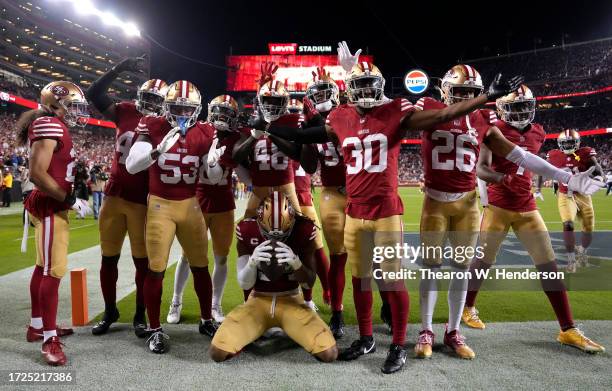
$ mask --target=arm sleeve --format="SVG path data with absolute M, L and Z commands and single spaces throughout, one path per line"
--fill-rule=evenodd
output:
M 257 268 L 248 265 L 249 255 L 243 255 L 237 258 L 237 278 L 241 289 L 246 290 L 251 289 L 255 285 L 257 274 Z
M 207 164 L 204 164 L 205 167 L 202 169 L 206 169 L 207 178 L 213 183 L 211 184 L 216 184 L 220 182 L 223 176 L 224 170 L 224 169 L 221 164 L 218 163 L 213 166 L 212 167 Z
M 151 157 L 152 145 L 148 142 L 142 141 L 138 141 L 132 145 L 127 158 L 126 163 L 126 168 L 128 172 L 132 175 L 145 170 L 149 168 L 154 162 L 153 158 Z
M 103 112 L 114 102 L 107 94 L 108 89 L 119 74 L 118 72 L 112 69 L 93 82 L 91 86 L 87 89 L 86 95 L 87 99 L 95 106 L 98 111 Z
M 330 141 L 326 129 L 325 125 L 316 126 L 307 128 L 301 128 L 287 127 L 272 125 L 268 130 L 269 133 L 289 141 L 297 142 L 301 144 L 323 143 Z
M 513 149 L 505 158 L 519 166 L 524 168 L 536 174 L 564 183 L 568 183 L 571 177 L 571 173 L 560 169 L 552 165 L 543 159 L 525 150 L 516 145 Z

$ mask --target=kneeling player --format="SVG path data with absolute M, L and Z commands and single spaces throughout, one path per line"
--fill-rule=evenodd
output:
M 311 220 L 295 215 L 286 197 L 279 192 L 275 191 L 263 200 L 258 210 L 258 219 L 244 219 L 236 227 L 238 254 L 238 278 L 241 288 L 252 292 L 247 301 L 229 313 L 213 338 L 209 352 L 212 359 L 218 362 L 231 358 L 241 351 L 245 346 L 254 341 L 271 327 L 280 327 L 291 338 L 319 360 L 326 362 L 334 361 L 338 354 L 335 340 L 326 324 L 312 309 L 307 306 L 299 292 L 299 285 L 310 287 L 315 283 L 315 263 L 314 259 L 316 228 Z
M 470 268 L 473 276 L 477 275 L 476 270 L 488 270 L 495 261 L 496 254 L 510 227 L 528 251 L 538 271 L 551 273 L 557 271 L 555 257 L 546 226 L 536 206 L 535 200 L 531 192 L 531 173 L 502 157 L 492 155 L 491 151 L 484 144 L 481 148 L 477 171 L 479 178 L 489 182 L 488 191 L 480 196 L 484 206 L 488 197 L 488 206 L 484 208 L 484 213 L 481 224 L 480 240 L 484 250 L 484 257 L 474 260 Z M 532 153 L 537 154 L 545 139 L 545 132 L 541 125 L 532 123 L 535 112 L 535 100 L 530 90 L 523 86 L 517 93 L 513 93 L 497 100 L 498 111 L 502 119 L 494 122 L 506 138 Z M 586 337 L 574 325 L 565 286 L 560 279 L 542 279 L 541 284 L 556 314 L 561 330 L 557 339 L 560 343 L 570 345 L 591 353 L 604 351 L 604 348 Z M 484 278 L 477 278 L 470 281 L 463 317 L 463 321 L 471 328 L 485 329 L 485 325 L 479 318 L 475 305 L 476 296 Z

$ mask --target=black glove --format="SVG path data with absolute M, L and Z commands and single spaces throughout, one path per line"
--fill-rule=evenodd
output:
M 67 204 L 71 207 L 76 203 L 76 197 L 72 194 L 67 194 L 63 202 Z
M 247 124 L 249 128 L 251 128 L 262 131 L 266 131 L 267 123 L 264 119 L 262 114 L 259 109 L 258 107 L 257 109 L 253 114 L 249 116 L 248 122 Z
M 489 101 L 494 101 L 499 98 L 503 96 L 507 95 L 515 91 L 523 84 L 524 80 L 524 76 L 515 76 L 509 79 L 502 79 L 502 74 L 498 73 L 489 87 L 486 93 L 486 95 Z
M 143 54 L 142 56 L 138 57 L 129 57 L 122 60 L 112 68 L 117 72 L 121 73 L 126 71 L 138 73 L 144 73 L 143 67 L 146 60 L 147 55 Z

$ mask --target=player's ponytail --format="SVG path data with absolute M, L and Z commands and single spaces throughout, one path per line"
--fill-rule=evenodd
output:
M 34 109 L 25 112 L 21 114 L 16 124 L 15 129 L 17 133 L 18 137 L 18 141 L 19 145 L 26 145 L 28 141 L 28 133 L 29 127 L 33 121 L 35 121 L 38 117 L 53 115 L 41 109 Z

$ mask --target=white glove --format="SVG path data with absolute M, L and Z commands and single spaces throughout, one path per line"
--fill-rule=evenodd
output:
M 160 143 L 157 145 L 156 150 L 160 153 L 158 154 L 163 154 L 167 152 L 176 143 L 180 136 L 180 127 L 175 127 L 167 133 Z
M 260 130 L 252 128 L 250 132 L 252 137 L 256 139 L 257 139 L 261 138 L 264 134 L 264 132 Z
M 606 186 L 604 182 L 590 177 L 597 167 L 593 166 L 587 170 L 587 171 L 572 175 L 570 179 L 567 184 L 569 191 L 575 192 L 586 195 L 590 195 L 603 188 Z
M 535 192 L 534 193 L 534 198 L 539 199 L 543 201 L 544 201 L 544 198 L 541 192 L 542 191 L 537 191 Z
M 227 146 L 223 146 L 219 148 L 217 148 L 218 142 L 218 138 L 214 138 L 207 157 L 207 162 L 209 167 L 212 167 L 216 165 L 225 151 L 226 147 Z
M 277 246 L 278 245 L 275 249 L 276 256 L 278 260 L 279 264 L 285 263 L 289 265 L 293 270 L 298 270 L 302 265 L 302 263 L 297 255 L 293 251 L 289 246 L 281 242 L 277 242 Z
M 338 62 L 347 73 L 351 71 L 353 67 L 357 64 L 359 56 L 361 52 L 361 49 L 358 49 L 355 53 L 355 55 L 352 55 L 345 40 L 338 43 L 338 49 L 337 47 L 338 57 Z
M 249 258 L 247 265 L 252 268 L 256 268 L 261 262 L 269 262 L 272 256 L 271 252 L 272 248 L 269 244 L 270 244 L 270 240 L 266 240 L 257 246 Z
M 90 215 L 94 213 L 93 212 L 88 203 L 85 199 L 76 198 L 76 202 L 72 205 L 72 209 L 76 211 L 77 215 L 83 219 L 86 215 Z

